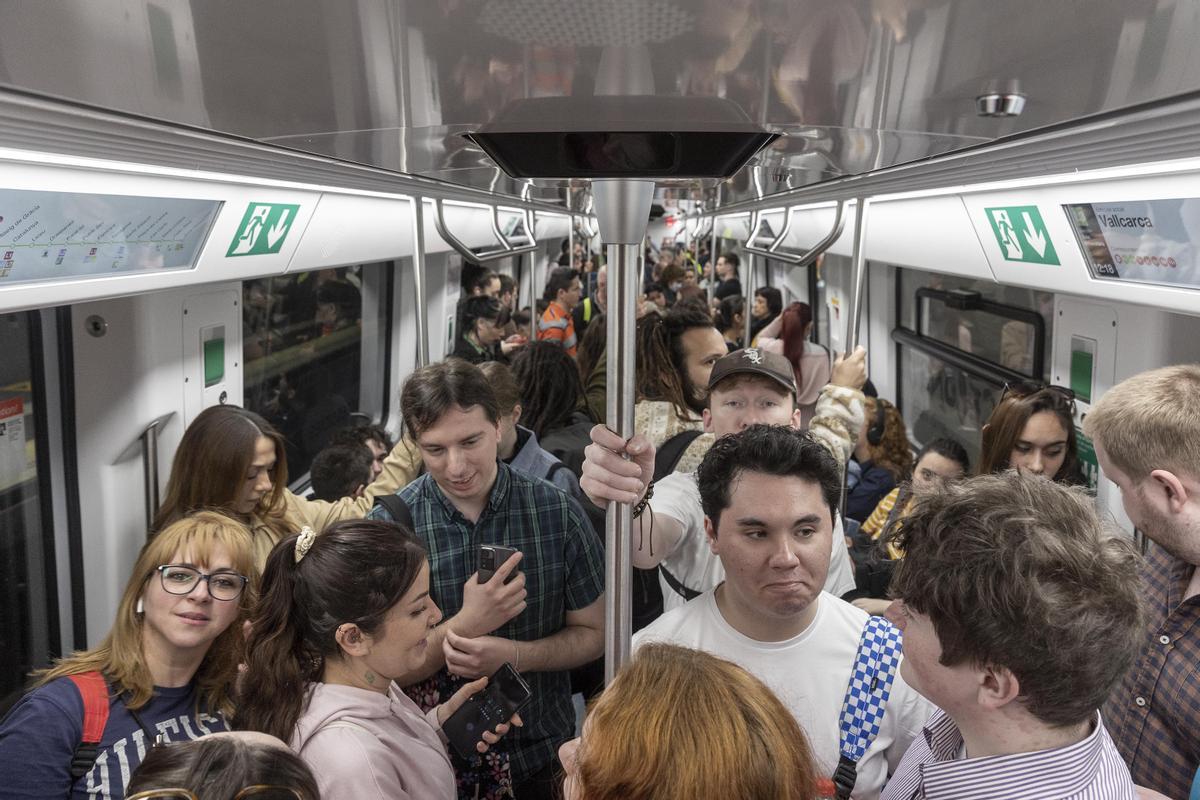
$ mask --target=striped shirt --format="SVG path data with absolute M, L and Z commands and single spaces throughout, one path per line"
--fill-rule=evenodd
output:
M 601 543 L 577 502 L 555 486 L 499 463 L 497 476 L 488 501 L 476 524 L 463 517 L 427 472 L 398 493 L 410 509 L 418 537 L 426 544 L 431 570 L 430 595 L 448 620 L 462 609 L 464 584 L 478 567 L 478 548 L 482 543 L 514 547 L 523 554 L 519 569 L 526 575 L 527 609 L 490 635 L 527 642 L 547 637 L 563 628 L 566 612 L 580 610 L 598 600 L 604 591 L 605 577 Z M 575 722 L 568 671 L 524 673 L 533 695 L 522 715 L 525 725 L 510 732 L 493 750 L 511 760 L 511 781 L 517 784 L 553 761 L 558 746 L 573 736 Z M 467 681 L 449 674 L 444 667 L 431 679 L 405 690 L 426 711 L 444 701 Z M 489 759 L 472 769 L 454 755 L 460 790 L 477 782 L 486 784 L 494 771 Z M 377 505 L 368 518 L 391 520 L 386 508 Z
M 1136 800 L 1136 791 L 1128 770 L 1097 713 L 1093 730 L 1085 739 L 1069 746 L 1023 753 L 975 758 L 959 758 L 965 742 L 955 722 L 944 711 L 937 711 L 914 740 L 882 795 L 883 800 Z
M 1200 760 L 1200 600 L 1200 595 L 1183 600 L 1194 568 L 1153 544 L 1147 554 L 1147 562 L 1143 573 L 1148 625 L 1146 647 L 1102 709 L 1120 751 L 1130 766 L 1135 782 L 1173 798 L 1187 797 Z
M 570 356 L 575 357 L 577 350 L 577 339 L 572 315 L 564 306 L 556 301 L 551 301 L 538 322 L 538 341 L 550 341 L 562 346 Z

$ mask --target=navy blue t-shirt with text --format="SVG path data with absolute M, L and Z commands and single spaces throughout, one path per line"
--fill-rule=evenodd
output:
M 0 726 L 0 776 L 4 776 L 0 794 L 5 798 L 61 800 L 65 797 L 116 800 L 123 798 L 131 775 L 153 742 L 119 698 L 110 696 L 108 719 L 96 762 L 89 773 L 71 785 L 70 763 L 83 731 L 83 701 L 73 681 L 61 677 L 23 696 Z M 229 729 L 221 714 L 196 713 L 195 684 L 176 688 L 155 688 L 154 697 L 136 713 L 155 736 L 162 734 L 164 743 L 190 740 Z

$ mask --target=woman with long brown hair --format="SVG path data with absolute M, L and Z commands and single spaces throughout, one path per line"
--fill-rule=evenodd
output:
M 445 702 L 425 714 L 393 681 L 424 663 L 429 631 L 443 616 L 430 597 L 430 568 L 423 547 L 412 532 L 397 523 L 368 520 L 346 520 L 334 524 L 319 537 L 309 528 L 280 542 L 269 556 L 262 581 L 261 599 L 252 618 L 236 722 L 237 729 L 261 731 L 286 741 L 314 771 L 323 797 L 450 800 L 456 796 L 454 771 L 439 733 L 442 723 L 473 694 L 486 686 L 486 677 L 467 684 Z M 507 723 L 481 735 L 480 753 L 508 730 Z
M 4 776 L 4 796 L 34 797 L 123 798 L 127 779 L 159 736 L 168 741 L 187 740 L 227 728 L 225 717 L 233 710 L 232 691 L 242 651 L 242 621 L 253 600 L 258 575 L 243 525 L 214 512 L 201 512 L 170 524 L 143 547 L 119 603 L 113 628 L 96 647 L 71 654 L 36 675 L 36 687 L 17 704 L 0 727 L 0 775 Z M 85 726 L 85 710 L 90 717 L 107 711 L 107 719 L 98 733 Z M 86 738 L 96 744 L 90 751 L 80 746 Z
M 1014 468 L 1024 473 L 1043 475 L 1057 482 L 1072 485 L 1086 484 L 1077 452 L 1077 437 L 1074 421 L 1074 394 L 1070 389 L 1033 382 L 1023 382 L 1007 385 L 982 430 L 981 454 L 978 474 L 982 475 Z
M 806 738 L 791 712 L 764 684 L 737 665 L 697 650 L 659 643 L 645 644 L 594 704 L 585 722 L 582 738 L 564 744 L 559 755 L 565 771 L 564 800 L 693 800 L 700 797 L 726 800 L 811 800 L 816 796 L 817 770 Z
M 154 532 L 196 510 L 215 509 L 244 522 L 252 533 L 256 563 L 261 567 L 275 542 L 306 525 L 320 531 L 336 520 L 366 516 L 376 496 L 392 493 L 416 477 L 420 456 L 406 439 L 397 444 L 384 462 L 383 471 L 359 497 L 344 498 L 334 503 L 301 498 L 287 489 L 288 474 L 284 438 L 266 419 L 252 411 L 234 405 L 218 405 L 203 410 L 186 429 L 175 455 L 164 500 L 153 525 Z

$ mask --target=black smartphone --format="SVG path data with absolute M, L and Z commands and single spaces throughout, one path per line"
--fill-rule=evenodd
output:
M 484 583 L 491 579 L 496 571 L 511 557 L 517 553 L 517 549 L 499 545 L 482 544 L 479 549 L 478 560 L 479 565 L 478 572 L 478 582 Z M 515 569 L 505 580 L 506 584 L 516 577 Z
M 463 705 L 443 723 L 442 730 L 457 753 L 465 760 L 472 761 L 478 754 L 476 746 L 485 731 L 495 732 L 497 726 L 510 720 L 512 716 L 525 706 L 532 694 L 529 686 L 515 669 L 506 662 L 490 678 L 487 686 L 481 691 L 469 697 Z

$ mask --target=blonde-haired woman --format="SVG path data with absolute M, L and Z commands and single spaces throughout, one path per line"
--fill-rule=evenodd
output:
M 215 512 L 200 512 L 170 524 L 142 548 L 120 602 L 112 629 L 96 648 L 73 653 L 37 675 L 35 688 L 22 698 L 0 726 L 0 775 L 4 776 L 5 798 L 123 798 L 130 775 L 159 737 L 165 742 L 193 739 L 228 728 L 224 716 L 232 713 L 232 691 L 242 650 L 242 622 L 252 602 L 258 575 L 245 525 Z M 96 740 L 93 748 L 79 747 L 85 738 Z M 108 716 L 101 726 L 95 722 L 97 713 Z
M 693 800 L 697 798 L 721 798 L 725 800 L 811 800 L 816 796 L 817 772 L 807 740 L 790 711 L 763 683 L 736 665 L 703 652 L 667 644 L 655 643 L 644 645 L 593 706 L 584 725 L 583 736 L 562 746 L 559 754 L 566 773 L 564 800 Z

